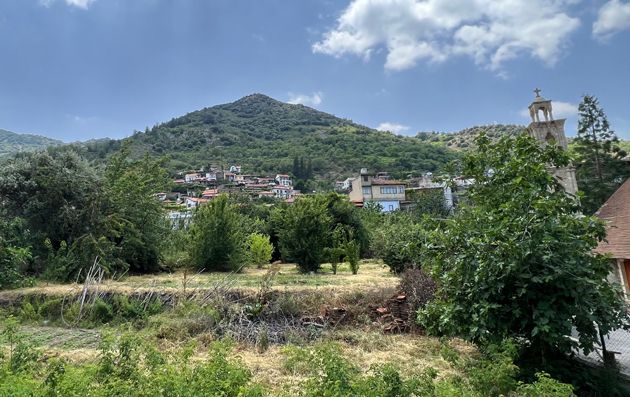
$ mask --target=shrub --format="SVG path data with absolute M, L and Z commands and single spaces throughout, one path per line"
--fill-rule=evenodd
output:
M 520 383 L 516 391 L 515 395 L 519 397 L 572 397 L 576 395 L 573 392 L 573 385 L 562 383 L 550 377 L 547 373 L 542 372 L 536 374 L 537 380 L 531 384 L 526 384 Z
M 412 313 L 415 313 L 433 299 L 436 291 L 436 284 L 432 277 L 419 269 L 407 269 L 402 273 L 399 287 L 406 295 L 409 306 Z
M 268 264 L 271 260 L 273 251 L 273 245 L 271 244 L 269 236 L 259 233 L 254 233 L 249 236 L 248 246 L 249 250 L 250 262 L 258 268 L 262 268 L 264 264 Z
M 102 324 L 109 323 L 114 317 L 112 305 L 106 302 L 101 299 L 97 299 L 94 303 L 91 309 L 90 317 L 93 322 Z
M 352 240 L 347 242 L 345 246 L 345 258 L 349 263 L 352 274 L 356 275 L 359 269 L 360 251 L 360 246 L 356 240 Z

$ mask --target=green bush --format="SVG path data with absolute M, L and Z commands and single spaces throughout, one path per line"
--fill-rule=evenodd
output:
M 515 394 L 517 397 L 571 397 L 575 396 L 572 385 L 568 384 L 562 383 L 552 378 L 546 373 L 536 373 L 537 380 L 531 384 L 526 384 L 520 383 Z
M 270 262 L 272 258 L 273 249 L 273 245 L 271 244 L 269 236 L 259 233 L 254 233 L 249 236 L 248 244 L 249 250 L 249 256 L 251 263 L 258 268 L 262 268 L 262 267 Z
M 299 198 L 294 204 L 283 211 L 275 211 L 272 216 L 277 219 L 273 222 L 278 226 L 279 245 L 284 261 L 294 261 L 302 272 L 318 271 L 326 250 L 330 243 L 330 235 L 332 223 L 332 219 L 328 212 L 325 199 L 321 196 Z
M 241 216 L 229 201 L 227 195 L 222 195 L 196 210 L 190 230 L 190 257 L 195 267 L 202 270 L 239 271 L 243 266 L 246 253 L 245 240 L 245 234 L 242 227 Z

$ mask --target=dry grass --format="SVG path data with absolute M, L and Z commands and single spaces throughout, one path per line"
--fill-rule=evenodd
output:
M 418 335 L 386 335 L 380 332 L 380 326 L 370 319 L 367 313 L 394 293 L 399 281 L 381 262 L 363 260 L 358 275 L 352 275 L 347 265 L 341 265 L 337 275 L 333 275 L 328 266 L 319 274 L 300 274 L 293 264 L 280 264 L 278 272 L 270 286 L 276 303 L 292 308 L 299 315 L 317 315 L 324 307 L 343 306 L 349 313 L 348 321 L 342 325 L 324 330 L 319 340 L 337 342 L 341 354 L 364 371 L 376 364 L 393 363 L 407 376 L 422 373 L 428 366 L 437 370 L 442 377 L 457 371 L 439 355 L 441 346 L 439 339 Z M 50 357 L 60 356 L 77 363 L 94 362 L 98 357 L 98 346 L 103 329 L 84 329 L 55 327 L 43 325 L 22 325 L 22 331 Z M 234 352 L 252 372 L 256 380 L 262 382 L 275 394 L 283 392 L 288 396 L 304 379 L 304 374 L 290 373 L 284 367 L 283 346 L 272 344 L 262 353 L 251 343 L 237 344 Z M 184 273 L 128 276 L 120 281 L 106 281 L 98 287 L 100 291 L 124 294 L 151 292 L 178 295 L 184 293 Z M 229 280 L 230 289 L 254 295 L 259 290 L 267 270 L 249 268 L 238 274 L 210 273 L 186 275 L 186 293 L 203 292 Z M 173 340 L 156 338 L 155 331 L 147 328 L 139 331 L 142 338 L 149 338 L 162 351 L 176 351 L 191 340 L 196 340 L 198 347 L 194 360 L 207 360 L 207 347 L 216 336 L 210 331 L 185 338 L 187 340 Z M 9 302 L 23 296 L 32 294 L 57 296 L 80 293 L 82 284 L 54 284 L 40 283 L 36 287 L 0 293 L 0 301 Z M 158 324 L 167 320 L 181 322 L 186 315 L 173 311 L 157 315 L 154 319 Z M 451 346 L 464 355 L 473 354 L 475 348 L 461 341 L 452 341 Z M 111 329 L 115 332 L 123 329 Z
M 340 265 L 338 274 L 333 275 L 328 265 L 324 265 L 321 272 L 314 274 L 305 274 L 299 273 L 294 264 L 282 264 L 278 266 L 279 272 L 274 278 L 271 288 L 276 290 L 293 291 L 320 291 L 327 294 L 338 294 L 351 291 L 379 288 L 394 288 L 398 282 L 398 278 L 390 273 L 382 263 L 377 261 L 362 261 L 358 275 L 352 275 L 347 264 Z M 184 292 L 199 291 L 213 288 L 216 284 L 229 280 L 233 287 L 240 290 L 257 290 L 260 286 L 263 276 L 267 273 L 268 269 L 245 268 L 241 273 L 235 274 L 213 272 L 197 274 L 187 274 L 183 272 L 136 276 L 129 276 L 119 281 L 105 280 L 100 287 L 101 291 L 125 294 L 138 293 L 149 291 L 158 291 L 164 293 L 176 294 Z M 54 296 L 60 296 L 78 293 L 84 285 L 75 283 L 65 284 L 59 284 L 39 282 L 36 286 L 29 288 L 0 292 L 0 301 L 11 301 L 20 296 L 34 294 L 40 294 Z
M 339 347 L 339 353 L 348 359 L 365 373 L 375 364 L 393 363 L 405 377 L 421 374 L 426 368 L 435 368 L 441 377 L 457 374 L 458 370 L 450 363 L 442 358 L 440 353 L 441 342 L 436 338 L 419 335 L 389 335 L 373 330 L 342 329 L 328 334 L 325 340 L 336 342 Z M 265 385 L 274 395 L 283 392 L 291 395 L 305 379 L 305 374 L 289 372 L 284 366 L 284 346 L 272 345 L 264 352 L 258 352 L 255 346 L 247 345 L 236 345 L 232 357 L 240 360 L 252 371 L 255 380 Z M 31 339 L 38 339 L 46 357 L 62 357 L 78 364 L 94 362 L 98 359 L 97 341 L 100 333 L 94 330 L 83 330 L 48 327 L 29 327 L 21 328 Z M 474 346 L 461 340 L 455 339 L 449 342 L 450 346 L 463 356 L 475 354 Z M 191 358 L 197 362 L 207 359 L 207 344 L 199 342 L 196 354 Z M 182 344 L 157 344 L 158 348 L 163 351 L 174 351 L 180 349 Z

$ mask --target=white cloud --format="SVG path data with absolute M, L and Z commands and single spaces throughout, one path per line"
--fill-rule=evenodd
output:
M 410 127 L 408 126 L 396 123 L 387 122 L 383 122 L 376 127 L 377 130 L 382 131 L 387 131 L 391 132 L 395 134 L 400 134 L 410 129 Z
M 597 38 L 604 41 L 608 39 L 617 33 L 623 30 L 630 29 L 630 2 L 622 2 L 618 0 L 610 0 L 601 7 L 598 13 L 598 17 L 593 26 L 593 35 Z
M 567 118 L 568 119 L 573 119 L 577 118 L 578 112 L 578 105 L 569 102 L 557 101 L 552 101 L 552 112 L 555 119 Z M 523 117 L 529 119 L 530 117 L 529 110 L 527 108 L 520 110 L 519 114 Z
M 506 61 L 527 54 L 551 66 L 559 60 L 570 36 L 580 24 L 579 19 L 568 15 L 570 5 L 580 0 L 418 0 L 353 0 L 337 21 L 337 27 L 324 34 L 323 39 L 312 46 L 314 52 L 340 57 L 347 54 L 357 55 L 368 61 L 375 52 L 385 49 L 387 53 L 385 67 L 389 70 L 409 69 L 421 61 L 442 62 L 453 56 L 464 55 L 472 57 L 477 64 L 499 72 Z
M 76 7 L 84 9 L 88 9 L 91 3 L 92 3 L 97 0 L 64 0 L 67 5 Z M 40 0 L 39 2 L 42 6 L 49 7 L 57 0 Z
M 295 94 L 290 92 L 288 93 L 289 99 L 287 102 L 291 104 L 302 104 L 308 106 L 315 107 L 321 103 L 323 99 L 323 92 L 315 92 L 310 95 L 304 94 Z

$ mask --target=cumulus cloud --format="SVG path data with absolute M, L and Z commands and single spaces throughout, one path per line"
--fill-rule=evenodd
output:
M 64 0 L 64 1 L 67 5 L 76 7 L 84 9 L 88 9 L 91 3 L 92 3 L 96 0 Z M 56 0 L 40 0 L 40 4 L 47 7 L 51 6 Z
M 593 26 L 593 35 L 597 38 L 604 41 L 608 39 L 617 33 L 623 30 L 630 29 L 630 2 L 622 2 L 619 0 L 610 0 L 601 7 L 598 13 L 598 17 Z
M 322 39 L 311 46 L 314 52 L 340 57 L 347 54 L 354 54 L 368 61 L 376 51 L 386 50 L 385 68 L 389 70 L 402 70 L 411 68 L 421 61 L 439 63 L 457 55 L 470 56 L 477 64 L 499 72 L 505 62 L 524 54 L 537 58 L 546 64 L 553 65 L 559 60 L 570 36 L 580 25 L 579 19 L 568 15 L 570 5 L 580 0 L 448 0 L 353 0 L 338 19 L 336 27 L 324 34 Z
M 386 131 L 391 132 L 395 134 L 401 134 L 406 131 L 409 130 L 410 127 L 401 124 L 388 122 L 384 122 L 380 124 L 379 124 L 377 128 L 376 129 L 380 131 Z
M 578 111 L 578 105 L 569 102 L 557 101 L 552 101 L 552 112 L 555 119 L 559 119 L 563 118 L 572 119 L 577 117 Z M 529 111 L 526 107 L 519 112 L 522 117 L 530 119 Z
M 288 103 L 293 104 L 302 104 L 308 106 L 315 107 L 321 103 L 323 99 L 323 92 L 315 92 L 310 95 L 306 94 L 298 94 L 290 93 L 288 94 L 289 98 Z

